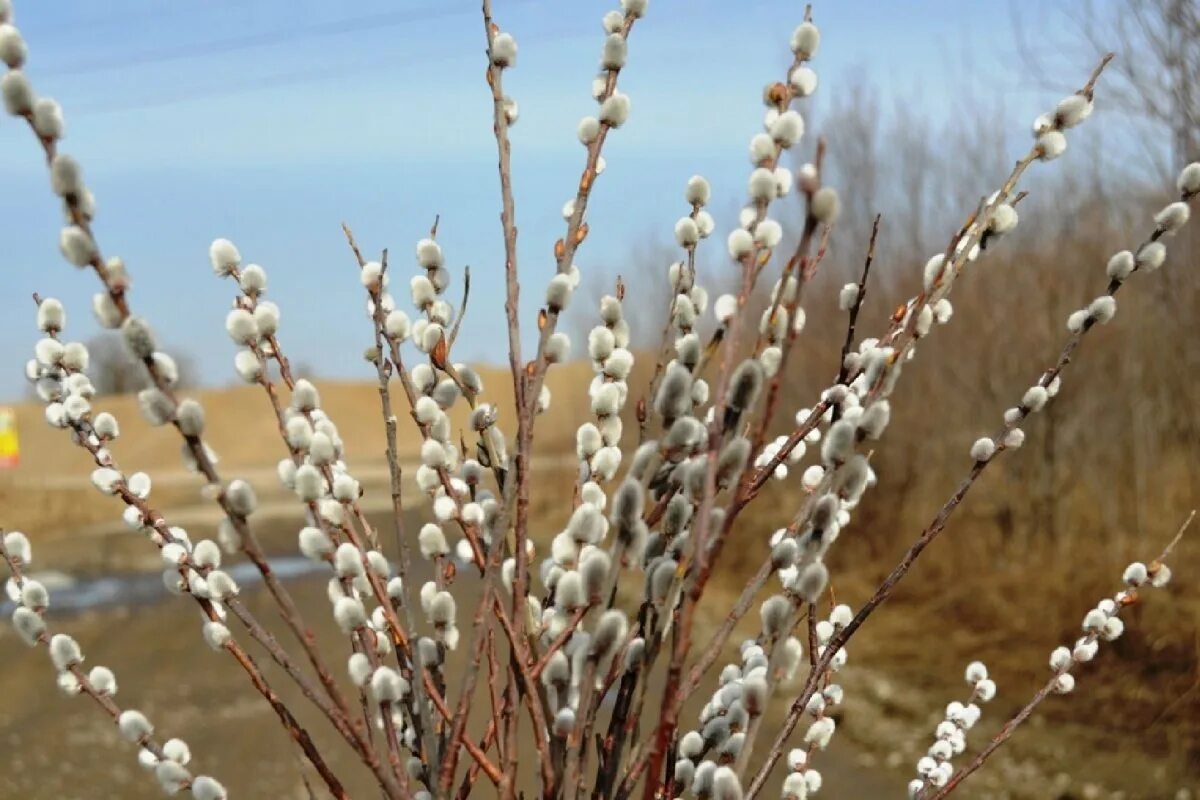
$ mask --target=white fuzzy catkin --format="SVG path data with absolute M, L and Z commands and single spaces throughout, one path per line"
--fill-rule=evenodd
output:
M 689 204 L 697 207 L 706 205 L 709 201 L 711 196 L 711 188 L 708 181 L 703 177 L 699 175 L 694 175 L 687 181 L 685 192 L 685 199 Z
M 619 128 L 628 120 L 631 104 L 628 96 L 615 90 L 601 105 L 599 115 L 600 121 L 612 128 Z
M 755 245 L 752 235 L 744 229 L 739 228 L 731 232 L 728 238 L 727 243 L 728 249 L 730 256 L 736 260 L 742 260 L 749 256 L 753 253 Z
M 152 734 L 154 729 L 144 714 L 135 710 L 125 710 L 118 718 L 118 727 L 121 734 L 127 741 L 136 742 Z
M 367 623 L 367 617 L 365 609 L 361 601 L 350 597 L 341 597 L 335 602 L 333 612 L 335 620 L 342 631 L 348 634 L 357 629 L 364 627 Z
M 780 114 L 770 126 L 770 133 L 775 143 L 784 148 L 789 148 L 798 143 L 803 135 L 805 128 L 803 117 L 796 110 L 789 110 Z
M 1123 281 L 1134 271 L 1136 265 L 1134 256 L 1130 251 L 1126 250 L 1114 254 L 1109 260 L 1106 265 L 1106 274 L 1114 280 Z
M 621 0 L 621 5 L 624 12 L 627 17 L 635 19 L 644 16 L 648 8 L 649 0 Z
M 1114 317 L 1116 310 L 1116 300 L 1110 295 L 1103 295 L 1094 299 L 1088 307 L 1088 314 L 1100 324 L 1104 324 L 1110 321 Z
M 24 533 L 17 531 L 10 531 L 3 535 L 4 548 L 13 559 L 20 565 L 29 565 L 32 560 L 32 548 L 28 538 Z
M 2 96 L 5 108 L 8 113 L 15 116 L 31 114 L 36 96 L 28 79 L 22 71 L 14 69 L 4 74 L 0 79 L 0 96 Z
M 1166 255 L 1166 246 L 1161 242 L 1155 241 L 1147 244 L 1138 250 L 1136 257 L 1136 264 L 1138 269 L 1149 271 L 1157 270 L 1164 263 Z
M 245 294 L 250 296 L 254 296 L 266 290 L 267 286 L 267 275 L 265 269 L 259 265 L 255 264 L 249 264 L 242 271 L 239 280 L 239 285 Z
M 208 646 L 214 650 L 219 650 L 225 647 L 231 639 L 231 634 L 228 628 L 224 624 L 214 621 L 208 621 L 203 624 L 202 631 L 203 637 Z
M 1167 234 L 1173 234 L 1183 227 L 1188 221 L 1190 214 L 1190 208 L 1186 202 L 1179 201 L 1169 204 L 1155 215 L 1154 220 L 1157 228 Z
M 760 203 L 769 201 L 776 196 L 776 185 L 774 175 L 772 171 L 763 167 L 759 167 L 752 172 L 748 180 L 748 194 L 751 200 Z
M 798 58 L 807 60 L 815 56 L 820 44 L 820 31 L 812 22 L 804 22 L 795 29 L 791 37 L 790 45 L 793 52 Z
M 371 693 L 377 702 L 387 702 L 391 703 L 401 701 L 407 692 L 407 683 L 393 668 L 386 666 L 381 666 L 373 672 L 370 681 Z
M 1192 162 L 1182 169 L 1177 179 L 1177 187 L 1181 194 L 1186 197 L 1190 197 L 1200 192 L 1200 162 Z
M 793 71 L 789 84 L 794 94 L 799 97 L 808 97 L 815 93 L 818 85 L 818 77 L 815 71 L 805 65 Z
M 37 325 L 40 330 L 46 333 L 55 333 L 64 329 L 66 320 L 65 310 L 61 301 L 54 298 L 46 298 L 38 305 L 37 314 Z
M 500 67 L 510 67 L 515 66 L 518 48 L 516 41 L 511 34 L 503 32 L 498 34 L 492 39 L 491 50 L 491 59 L 493 64 Z
M 859 288 L 857 284 L 853 283 L 847 283 L 841 289 L 839 295 L 839 308 L 844 311 L 849 310 L 854 307 L 858 299 L 859 293 Z
M 613 71 L 620 70 L 625 64 L 627 53 L 627 43 L 625 37 L 615 32 L 606 38 L 603 48 L 601 60 L 602 68 Z
M 1091 318 L 1088 310 L 1077 310 L 1068 315 L 1067 326 L 1068 331 L 1072 333 L 1080 333 Z
M 754 235 L 755 243 L 764 248 L 771 249 L 777 246 L 782 239 L 783 233 L 782 227 L 776 220 L 765 218 L 755 226 Z
M 238 308 L 229 312 L 226 318 L 226 330 L 228 334 L 235 343 L 245 345 L 252 345 L 257 342 L 259 334 L 257 325 L 252 314 L 245 309 Z
M 88 674 L 88 681 L 96 692 L 102 695 L 111 697 L 117 695 L 118 687 L 115 675 L 109 668 L 102 666 L 96 666 L 91 669 Z
M 1040 135 L 1037 140 L 1037 145 L 1038 157 L 1044 161 L 1050 161 L 1060 156 L 1065 152 L 1067 145 L 1067 141 L 1065 135 L 1058 131 L 1054 130 L 1050 130 Z
M 192 781 L 190 788 L 194 800 L 227 800 L 227 792 L 223 785 L 210 776 L 201 775 L 195 777 Z
M 161 760 L 155 766 L 155 775 L 160 785 L 167 794 L 175 794 L 184 788 L 191 780 L 191 774 L 181 765 L 171 760 Z
M 59 139 L 64 135 L 65 125 L 62 109 L 59 103 L 51 98 L 40 98 L 34 102 L 33 115 L 33 125 L 37 134 L 44 139 L 53 140 Z
M 46 625 L 40 614 L 28 608 L 18 607 L 13 611 L 12 622 L 19 635 L 28 646 L 35 646 L 41 638 L 45 635 Z
M 841 211 L 841 202 L 836 190 L 831 187 L 823 186 L 814 193 L 810 202 L 809 211 L 818 222 L 825 225 L 829 225 L 836 221 Z
M 1056 108 L 1054 118 L 1061 128 L 1071 128 L 1081 123 L 1091 115 L 1094 106 L 1092 100 L 1081 94 L 1073 94 L 1060 101 Z
M 996 448 L 995 442 L 990 438 L 984 437 L 977 440 L 972 446 L 970 450 L 970 454 L 971 458 L 978 462 L 986 462 L 995 454 Z
M 23 66 L 27 53 L 27 47 L 18 29 L 13 25 L 5 23 L 0 25 L 0 60 L 11 69 L 18 70 Z

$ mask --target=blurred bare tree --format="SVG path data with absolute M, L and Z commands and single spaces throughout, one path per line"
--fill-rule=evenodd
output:
M 90 355 L 88 374 L 99 395 L 132 393 L 147 387 L 148 381 L 145 368 L 131 356 L 120 335 L 106 332 L 98 335 L 87 342 Z M 187 355 L 180 353 L 175 358 L 178 374 L 177 386 L 188 388 L 197 384 L 197 371 L 193 360 Z

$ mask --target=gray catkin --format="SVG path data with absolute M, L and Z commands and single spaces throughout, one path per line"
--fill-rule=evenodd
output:
M 175 413 L 175 407 L 170 398 L 162 391 L 154 387 L 141 390 L 137 395 L 140 410 L 144 417 L 153 425 L 163 425 L 170 421 Z
M 791 566 L 794 564 L 798 554 L 798 547 L 794 539 L 786 538 L 778 542 L 772 550 L 771 555 L 772 568 L 776 570 Z
M 822 530 L 828 527 L 834 519 L 839 508 L 839 502 L 836 496 L 832 494 L 825 494 L 815 504 L 811 519 L 811 523 L 813 527 Z
M 731 376 L 727 404 L 725 426 L 726 430 L 737 426 L 742 416 L 755 402 L 761 389 L 764 378 L 763 368 L 757 359 L 747 359 L 740 363 Z
M 458 385 L 451 379 L 447 378 L 439 382 L 433 390 L 432 397 L 439 407 L 443 409 L 447 409 L 453 406 L 458 400 L 461 395 Z
M 596 601 L 600 599 L 608 577 L 611 564 L 608 554 L 600 550 L 595 550 L 582 561 L 579 566 L 579 571 L 583 579 L 584 587 L 589 599 Z
M 661 558 L 648 569 L 647 590 L 647 596 L 650 601 L 656 604 L 664 602 L 673 583 L 678 567 L 677 562 L 669 558 Z
M 671 538 L 677 536 L 690 521 L 692 513 L 692 507 L 686 498 L 676 495 L 668 503 L 662 524 L 663 533 Z
M 644 565 L 648 567 L 653 561 L 664 554 L 667 546 L 667 538 L 659 531 L 652 531 L 648 537 L 643 558 Z
M 611 521 L 618 530 L 631 527 L 641 518 L 643 506 L 643 491 L 641 485 L 631 477 L 625 480 L 614 495 L 611 516 Z
M 703 435 L 704 429 L 703 424 L 693 417 L 689 416 L 681 416 L 673 422 L 668 430 L 663 444 L 665 449 L 669 452 L 693 448 Z
M 562 650 L 558 650 L 550 657 L 542 673 L 542 681 L 546 686 L 557 687 L 564 687 L 570 679 L 570 668 L 568 658 Z
M 693 369 L 699 361 L 702 353 L 701 343 L 698 335 L 694 333 L 690 333 L 677 340 L 675 345 L 678 359 L 689 371 Z
M 784 595 L 774 595 L 763 602 L 761 609 L 762 630 L 769 638 L 777 638 L 785 632 L 792 605 Z
M 715 716 L 704 725 L 701 735 L 704 741 L 705 748 L 707 751 L 720 746 L 730 737 L 730 728 L 729 723 L 724 716 Z
M 120 325 L 123 339 L 130 353 L 136 358 L 140 360 L 152 357 L 156 349 L 154 333 L 148 323 L 140 317 L 130 316 Z
M 855 455 L 845 462 L 835 475 L 834 488 L 843 499 L 855 501 L 861 496 L 866 487 L 870 473 L 870 468 L 864 455 Z
M 858 420 L 858 427 L 863 436 L 872 439 L 878 439 L 886 428 L 890 419 L 890 403 L 886 400 L 879 400 L 869 406 Z
M 176 413 L 176 419 L 178 423 L 180 432 L 186 436 L 199 437 L 203 432 L 205 424 L 205 417 L 203 407 L 196 401 L 192 399 L 185 399 L 179 403 Z
M 655 399 L 655 411 L 666 421 L 672 421 L 687 414 L 690 409 L 690 397 L 692 378 L 690 371 L 684 366 L 677 362 L 672 362 L 668 367 Z
M 645 481 L 648 475 L 656 469 L 660 461 L 658 453 L 658 441 L 652 440 L 644 443 L 635 451 L 629 470 L 629 478 L 640 482 Z
M 748 439 L 739 436 L 727 443 L 719 455 L 716 476 L 717 486 L 730 486 L 737 482 L 747 462 L 751 445 Z
M 815 561 L 805 566 L 796 580 L 796 590 L 808 603 L 816 603 L 828 583 L 828 570 L 822 561 Z
M 647 541 L 649 537 L 649 528 L 640 518 L 636 523 L 628 528 L 620 528 L 617 532 L 618 541 L 627 553 L 629 558 L 634 561 L 640 560 L 645 551 Z
M 853 452 L 855 441 L 855 424 L 843 419 L 830 426 L 822 444 L 822 460 L 828 465 L 834 465 L 839 464 L 847 460 Z
M 595 660 L 603 660 L 611 656 L 624 638 L 628 630 L 628 621 L 624 612 L 617 609 L 610 609 L 601 616 L 595 628 L 591 642 L 591 648 L 590 657 Z

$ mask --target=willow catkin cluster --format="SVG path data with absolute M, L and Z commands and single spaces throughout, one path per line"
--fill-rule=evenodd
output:
M 369 481 L 349 467 L 347 447 L 315 384 L 292 375 L 283 342 L 287 329 L 264 266 L 247 263 L 230 240 L 216 239 L 208 252 L 213 274 L 237 286 L 224 320 L 237 376 L 261 389 L 279 432 L 278 482 L 295 498 L 297 550 L 325 573 L 329 613 L 344 641 L 317 642 L 253 537 L 256 490 L 246 479 L 223 479 L 205 436 L 209 420 L 201 403 L 178 393 L 178 368 L 136 306 L 124 262 L 103 254 L 91 226 L 97 207 L 79 162 L 59 149 L 65 126 L 62 108 L 37 94 L 25 72 L 30 53 L 7 0 L 0 0 L 0 93 L 8 113 L 27 122 L 47 158 L 51 188 L 66 217 L 58 241 L 65 260 L 101 281 L 91 307 L 101 326 L 114 329 L 150 378 L 137 406 L 150 423 L 176 429 L 184 462 L 223 513 L 215 539 L 194 539 L 155 508 L 150 475 L 118 464 L 118 418 L 96 407 L 87 347 L 64 339 L 67 311 L 56 298 L 38 299 L 38 340 L 25 370 L 53 426 L 90 455 L 94 488 L 120 504 L 121 519 L 159 552 L 165 586 L 200 610 L 199 642 L 237 660 L 331 794 L 345 796 L 338 776 L 272 684 L 293 682 L 388 797 L 470 796 L 486 783 L 508 798 L 533 774 L 544 797 L 590 789 L 596 797 L 663 796 L 738 800 L 759 795 L 775 763 L 786 759 L 781 798 L 805 800 L 824 791 L 821 754 L 836 733 L 847 642 L 945 523 L 942 515 L 861 611 L 829 602 L 829 554 L 878 480 L 869 453 L 887 445 L 894 391 L 925 339 L 952 322 L 954 282 L 1019 230 L 1018 187 L 1024 172 L 1065 156 L 1071 131 L 1091 117 L 1098 74 L 1033 123 L 1033 141 L 1002 188 L 983 198 L 947 247 L 911 267 L 912 296 L 877 330 L 861 336 L 852 321 L 837 377 L 781 425 L 772 416 L 791 347 L 806 325 L 804 287 L 820 266 L 824 239 L 839 219 L 842 197 L 822 180 L 822 148 L 804 162 L 812 137 L 800 106 L 817 91 L 821 31 L 807 19 L 788 38 L 792 63 L 762 92 L 763 110 L 749 139 L 743 205 L 715 247 L 714 188 L 697 174 L 684 185 L 685 212 L 672 228 L 680 252 L 666 270 L 671 291 L 658 354 L 649 387 L 631 387 L 634 325 L 624 284 L 601 298 L 585 349 L 592 371 L 586 408 L 575 408 L 574 488 L 555 513 L 531 517 L 532 457 L 543 454 L 538 420 L 552 405 L 544 375 L 573 354 L 570 338 L 556 328 L 583 280 L 589 200 L 605 169 L 604 143 L 631 123 L 632 102 L 619 83 L 631 60 L 631 35 L 648 15 L 648 0 L 624 0 L 604 17 L 590 112 L 575 128 L 586 155 L 545 289 L 521 294 L 510 156 L 520 106 L 503 85 L 520 61 L 516 33 L 502 29 L 484 2 L 487 66 L 498 152 L 514 396 L 513 418 L 504 420 L 476 372 L 455 358 L 465 309 L 448 300 L 452 269 L 434 228 L 414 246 L 415 267 L 397 279 L 385 253 L 369 258 L 347 230 L 373 338 L 364 355 L 377 374 L 396 529 L 395 549 L 364 513 Z M 227 796 L 218 782 L 189 772 L 190 750 L 180 738 L 157 744 L 147 717 L 115 706 L 116 677 L 102 666 L 84 672 L 79 644 L 46 628 L 50 591 L 21 571 L 32 560 L 28 538 L 11 532 L 3 540 L 14 626 L 24 642 L 47 646 L 62 691 L 92 695 L 168 792 L 215 800 Z M 1200 186 L 1200 164 L 1191 164 L 1177 177 L 1178 196 L 1151 218 L 1147 238 L 1107 260 L 1103 287 L 1067 317 L 1064 355 L 1025 389 L 996 431 L 964 446 L 968 488 L 993 461 L 1024 443 L 1023 421 L 1058 395 L 1067 361 L 1094 325 L 1115 323 L 1117 290 L 1166 263 L 1168 239 L 1186 225 Z M 995 687 L 981 661 L 965 670 L 971 696 L 948 705 L 908 792 L 913 797 L 941 797 L 979 765 L 952 766 Z M 1087 614 L 1079 642 L 1052 653 L 1049 693 L 1073 690 L 1073 669 L 1124 629 L 1118 614 L 1145 586 L 1165 584 L 1170 572 L 1161 560 L 1125 570 L 1126 589 Z M 294 660 L 243 604 L 224 563 L 242 554 L 259 570 L 307 662 Z M 759 550 L 764 563 L 730 609 L 697 609 L 729 546 Z M 768 479 L 784 484 L 779 520 L 773 532 L 737 524 Z M 697 258 L 714 246 L 735 287 L 710 303 Z M 804 233 L 792 254 L 784 253 L 786 197 L 802 198 Z M 521 352 L 521 296 L 538 303 L 537 346 Z M 866 279 L 840 288 L 836 304 L 856 320 Z M 401 493 L 414 489 L 423 502 L 419 524 L 406 524 Z M 253 641 L 280 670 L 262 674 L 242 645 Z M 418 464 L 402 468 L 399 430 L 403 422 Z M 730 660 L 724 648 L 747 615 L 749 635 Z M 697 718 L 685 718 L 682 703 L 696 691 L 707 700 Z M 479 739 L 472 714 L 487 718 L 488 733 Z M 721 617 L 711 637 L 696 619 Z M 460 407 L 468 419 L 460 431 L 450 421 Z M 417 579 L 409 552 L 428 564 Z M 753 304 L 770 280 L 766 308 Z M 637 437 L 622 422 L 637 413 Z M 406 303 L 392 293 L 407 280 Z

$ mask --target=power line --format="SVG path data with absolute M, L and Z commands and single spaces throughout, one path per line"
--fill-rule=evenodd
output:
M 208 57 L 242 50 L 286 44 L 296 41 L 400 26 L 413 23 L 431 21 L 469 13 L 466 9 L 447 9 L 444 4 L 415 10 L 394 11 L 237 36 L 215 41 L 150 49 L 121 58 L 94 57 L 76 60 L 59 66 L 37 70 L 41 75 L 51 77 L 93 73 L 166 62 Z M 532 0 L 515 0 L 523 6 Z
M 219 85 L 193 88 L 185 91 L 170 92 L 149 97 L 121 102 L 100 101 L 71 103 L 71 116 L 94 116 L 175 105 L 193 101 L 255 92 L 283 87 L 318 83 L 372 71 L 389 71 L 404 66 L 462 60 L 470 56 L 464 52 L 442 52 L 433 56 L 414 56 L 390 60 L 378 60 L 365 64 L 354 64 L 339 68 L 304 69 L 277 73 L 250 80 L 228 81 Z M 522 42 L 533 42 L 582 38 L 591 34 L 577 28 L 552 31 L 522 38 Z

